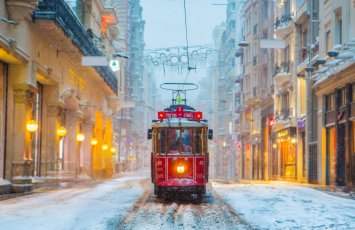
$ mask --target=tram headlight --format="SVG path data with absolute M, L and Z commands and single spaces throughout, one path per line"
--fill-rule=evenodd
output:
M 185 169 L 184 166 L 180 166 L 182 165 L 178 166 L 177 167 L 177 172 L 180 173 L 184 173 Z

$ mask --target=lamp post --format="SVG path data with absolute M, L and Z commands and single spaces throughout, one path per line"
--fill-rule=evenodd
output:
M 77 177 L 80 172 L 80 156 L 81 144 L 84 140 L 85 139 L 85 135 L 82 133 L 78 133 L 77 136 L 77 141 L 78 145 L 77 145 L 78 147 L 76 148 L 78 148 L 76 156 L 76 179 Z
M 94 137 L 93 137 L 90 142 L 91 146 L 91 175 L 93 179 L 94 177 L 94 149 L 98 142 L 98 140 Z
M 62 165 L 58 162 L 63 158 L 61 158 L 63 149 L 63 140 L 66 135 L 67 131 L 65 127 L 64 126 L 60 126 L 57 130 L 57 134 L 60 138 L 59 147 L 59 153 L 56 160 L 56 170 L 60 168 L 59 165 Z
M 31 119 L 26 122 L 26 129 L 29 133 L 29 141 L 27 144 L 27 150 L 28 148 L 27 156 L 25 156 L 25 167 L 24 165 L 25 171 L 25 175 L 28 176 L 29 176 L 30 172 L 30 162 L 32 158 L 32 135 L 37 132 L 38 128 L 38 124 L 37 121 Z

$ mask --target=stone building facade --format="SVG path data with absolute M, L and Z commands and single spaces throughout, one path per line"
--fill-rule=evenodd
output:
M 0 23 L 0 78 L 1 82 L 0 151 L 0 179 L 11 181 L 13 192 L 29 191 L 32 187 L 42 183 L 53 183 L 59 180 L 74 180 L 83 176 L 98 177 L 107 177 L 113 174 L 112 160 L 113 148 L 112 142 L 113 134 L 111 117 L 118 108 L 118 76 L 106 66 L 82 66 L 82 56 L 103 56 L 111 59 L 110 43 L 117 35 L 117 30 L 111 26 L 118 23 L 116 15 L 112 9 L 106 6 L 100 0 L 83 1 L 45 0 L 41 1 L 3 0 L 0 3 L 0 17 L 4 19 Z

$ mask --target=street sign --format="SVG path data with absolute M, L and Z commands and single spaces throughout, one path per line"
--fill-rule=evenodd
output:
M 285 42 L 284 40 L 276 39 L 261 39 L 260 42 L 260 48 L 270 48 L 272 49 L 285 48 Z
M 106 57 L 104 56 L 83 56 L 82 59 L 82 66 L 108 66 L 108 62 Z
M 119 61 L 117 60 L 110 60 L 110 64 L 109 65 L 112 71 L 115 72 L 119 71 L 120 69 Z

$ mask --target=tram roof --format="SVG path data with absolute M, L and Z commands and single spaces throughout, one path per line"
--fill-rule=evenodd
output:
M 201 120 L 200 122 L 196 121 L 189 120 L 185 119 L 173 118 L 169 118 L 171 119 L 164 119 L 163 121 L 159 121 L 153 122 L 152 127 L 158 128 L 159 127 L 208 127 L 208 125 L 207 120 Z

